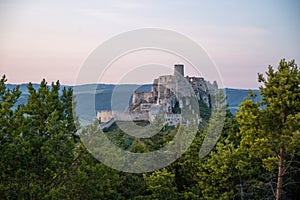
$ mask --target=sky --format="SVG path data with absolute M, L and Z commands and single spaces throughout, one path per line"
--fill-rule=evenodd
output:
M 35 0 L 0 0 L 0 75 L 6 74 L 9 83 L 24 83 L 33 82 L 38 83 L 44 78 L 49 82 L 60 80 L 61 84 L 68 85 L 74 85 L 82 67 L 88 57 L 99 45 L 115 36 L 128 31 L 144 28 L 157 28 L 171 30 L 186 36 L 201 46 L 213 62 L 218 70 L 222 79 L 224 87 L 237 88 L 258 88 L 257 73 L 264 73 L 269 65 L 276 67 L 282 58 L 288 60 L 295 59 L 296 63 L 300 64 L 300 11 L 300 1 L 294 0 L 281 1 L 277 0 L 213 0 L 209 1 L 195 0 L 186 1 L 176 0 L 141 0 L 137 1 L 129 0 L 90 0 L 84 1 L 80 0 L 66 1 L 45 0 L 41 1 Z M 151 81 L 157 74 L 155 69 L 145 67 L 151 57 L 159 64 L 159 56 L 169 60 L 170 66 L 181 60 L 158 52 L 152 53 L 144 63 L 141 58 L 146 57 L 150 53 L 146 51 L 140 56 L 129 55 L 127 60 L 130 72 L 130 64 L 134 70 L 134 59 L 140 59 L 139 65 L 143 65 L 142 70 L 138 69 L 139 78 L 147 82 Z M 119 62 L 119 66 L 111 67 L 107 76 L 99 82 L 108 83 L 117 83 L 121 76 L 124 76 L 119 69 L 122 64 L 121 60 L 127 58 L 122 58 Z M 160 70 L 166 73 L 171 70 Z M 136 81 L 127 77 L 127 80 Z

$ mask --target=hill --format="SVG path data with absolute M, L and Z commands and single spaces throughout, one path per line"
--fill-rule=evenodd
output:
M 143 86 L 131 84 L 118 85 L 108 84 L 90 84 L 86 85 L 73 86 L 73 88 L 77 91 L 76 99 L 84 99 L 89 100 L 95 94 L 96 103 L 95 108 L 95 114 L 97 110 L 111 110 L 111 99 L 114 89 L 118 88 L 118 91 L 124 91 L 125 93 L 132 90 L 134 88 L 138 88 L 139 91 L 151 91 L 151 84 L 141 85 Z M 244 89 L 239 89 L 225 88 L 225 92 L 227 97 L 227 102 L 229 106 L 230 111 L 234 114 L 236 113 L 238 106 L 244 99 L 244 98 L 248 96 L 248 90 Z M 15 108 L 20 104 L 27 103 L 28 93 L 27 84 L 20 84 L 19 86 L 22 93 L 21 96 L 15 106 Z M 257 100 L 261 100 L 261 96 L 259 94 L 259 90 L 252 90 L 257 96 Z M 16 87 L 16 84 L 7 84 L 7 89 L 12 89 Z M 77 110 L 76 111 L 79 115 L 85 112 L 83 110 Z M 38 90 L 39 84 L 33 84 L 34 88 Z M 72 86 L 62 85 L 60 90 L 64 87 L 68 88 Z M 88 106 L 88 101 L 87 104 Z

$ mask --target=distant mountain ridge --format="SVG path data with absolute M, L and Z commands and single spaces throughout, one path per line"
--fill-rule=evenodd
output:
M 96 111 L 99 110 L 111 110 L 111 100 L 112 94 L 114 89 L 118 86 L 118 90 L 124 90 L 124 92 L 131 90 L 134 88 L 138 88 L 139 91 L 151 91 L 152 84 L 139 85 L 137 84 L 126 84 L 122 85 L 106 84 L 89 84 L 85 85 L 71 86 L 65 85 L 61 85 L 60 93 L 64 87 L 69 88 L 71 87 L 78 92 L 76 98 L 90 99 L 91 95 L 95 95 L 95 99 L 96 105 L 95 104 Z M 238 106 L 244 99 L 244 98 L 248 96 L 248 90 L 244 89 L 239 89 L 225 88 L 225 92 L 227 97 L 227 102 L 232 113 L 235 114 L 237 110 Z M 22 93 L 18 101 L 15 105 L 15 109 L 19 104 L 26 104 L 29 93 L 27 87 L 28 84 L 6 84 L 6 87 L 11 90 L 15 88 L 18 85 Z M 252 90 L 257 96 L 256 100 L 258 101 L 262 100 L 258 90 Z M 39 89 L 39 84 L 32 84 L 35 89 Z M 83 110 L 76 110 L 77 114 L 85 113 Z M 51 85 L 48 86 L 51 88 Z

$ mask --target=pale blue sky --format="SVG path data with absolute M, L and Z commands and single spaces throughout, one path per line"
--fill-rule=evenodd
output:
M 62 1 L 46 0 L 42 1 L 0 0 L 0 74 L 6 74 L 10 83 L 40 82 L 43 77 L 49 82 L 59 79 L 62 84 L 74 84 L 78 73 L 83 62 L 94 49 L 103 42 L 120 33 L 140 28 L 151 27 L 173 30 L 189 37 L 203 47 L 219 69 L 225 86 L 237 88 L 257 88 L 257 73 L 266 71 L 268 64 L 276 66 L 281 58 L 294 59 L 300 64 L 300 13 L 300 3 L 296 0 L 285 1 L 273 0 L 259 0 L 247 1 L 243 0 L 179 1 L 145 0 L 135 1 L 123 0 L 103 1 L 99 0 L 81 1 Z M 145 81 L 151 80 L 145 74 Z M 111 82 L 115 82 L 112 77 Z

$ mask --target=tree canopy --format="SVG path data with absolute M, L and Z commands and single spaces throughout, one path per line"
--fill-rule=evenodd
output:
M 76 119 L 73 114 L 72 99 L 74 98 L 72 88 L 61 89 L 59 81 L 48 86 L 46 81 L 42 80 L 38 89 L 34 89 L 31 83 L 28 84 L 28 102 L 13 108 L 21 94 L 18 87 L 12 90 L 7 89 L 5 75 L 0 81 L 0 172 L 0 197 L 4 199 L 275 199 L 300 199 L 300 193 L 300 94 L 300 74 L 298 66 L 292 61 L 281 60 L 277 69 L 270 66 L 265 75 L 259 74 L 257 80 L 261 83 L 260 92 L 262 97 L 261 101 L 255 101 L 255 95 L 250 91 L 248 97 L 241 103 L 235 117 L 225 106 L 226 114 L 225 121 L 220 138 L 215 146 L 207 156 L 200 158 L 199 153 L 202 144 L 210 130 L 207 124 L 212 124 L 217 122 L 208 123 L 214 112 L 213 108 L 208 108 L 203 102 L 199 102 L 200 112 L 202 123 L 193 142 L 186 152 L 175 162 L 164 168 L 153 172 L 137 174 L 127 173 L 111 169 L 94 158 L 84 146 L 76 132 Z M 115 124 L 109 128 L 105 129 L 105 133 L 112 142 L 124 150 L 139 153 L 154 151 L 171 142 L 179 127 L 165 127 L 153 137 L 144 139 L 135 138 L 126 134 Z M 96 121 L 84 130 L 92 134 L 97 134 L 99 123 Z M 146 123 L 141 120 L 140 124 Z

